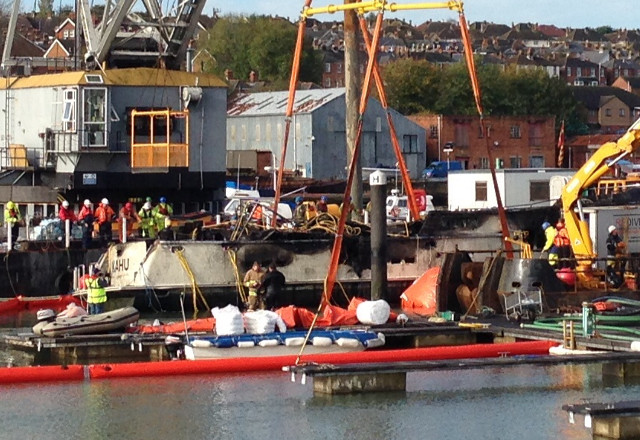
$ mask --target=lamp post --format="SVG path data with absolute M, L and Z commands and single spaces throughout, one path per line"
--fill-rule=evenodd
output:
M 450 168 L 450 155 L 453 151 L 454 143 L 452 142 L 447 142 L 444 147 L 443 152 L 446 153 L 447 157 L 447 170 L 451 169 Z

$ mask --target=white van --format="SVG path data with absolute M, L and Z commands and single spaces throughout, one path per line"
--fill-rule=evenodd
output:
M 241 203 L 256 200 L 253 198 L 232 198 L 225 206 L 223 210 L 224 217 L 229 219 L 234 217 L 237 213 Z M 265 199 L 263 198 L 258 200 L 263 209 L 263 220 L 268 224 L 271 220 L 271 213 L 270 208 L 273 203 L 273 199 Z M 291 220 L 293 215 L 290 205 L 286 203 L 279 203 L 278 210 L 278 214 L 282 219 Z
M 405 195 L 400 195 L 398 190 L 393 189 L 390 196 L 387 197 L 386 202 L 386 207 L 387 221 L 406 221 L 409 217 L 408 197 Z M 418 206 L 422 209 L 420 213 L 421 216 L 425 215 L 430 212 L 435 210 L 433 203 L 433 196 L 429 195 L 421 195 L 426 199 Z

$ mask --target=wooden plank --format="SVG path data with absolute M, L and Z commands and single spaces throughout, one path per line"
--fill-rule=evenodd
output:
M 425 371 L 474 369 L 494 367 L 513 367 L 527 365 L 552 366 L 554 365 L 575 364 L 640 362 L 640 353 L 628 352 L 616 352 L 612 353 L 587 355 L 545 356 L 520 356 L 496 358 L 462 359 L 457 360 L 425 361 L 390 363 L 348 364 L 339 365 L 323 364 L 316 364 L 293 366 L 288 367 L 286 371 L 312 376 L 323 376 L 327 375 L 398 372 Z
M 640 400 L 635 400 L 633 401 L 624 401 L 609 403 L 595 403 L 571 404 L 563 405 L 562 409 L 575 414 L 590 415 L 619 415 L 623 414 L 630 415 L 636 415 L 640 414 Z

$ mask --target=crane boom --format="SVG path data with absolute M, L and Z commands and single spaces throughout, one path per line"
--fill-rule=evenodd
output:
M 571 242 L 571 246 L 579 267 L 578 278 L 584 282 L 589 282 L 591 259 L 596 256 L 593 249 L 593 244 L 589 234 L 589 229 L 583 215 L 579 201 L 582 192 L 598 181 L 608 170 L 611 166 L 640 147 L 640 117 L 619 140 L 612 142 L 608 142 L 602 145 L 576 173 L 563 189 L 561 199 L 565 223 Z M 577 206 L 579 213 L 575 212 Z

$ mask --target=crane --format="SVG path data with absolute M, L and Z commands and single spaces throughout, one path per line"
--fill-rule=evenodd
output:
M 591 238 L 589 234 L 589 227 L 585 220 L 580 201 L 581 193 L 594 184 L 616 163 L 636 150 L 640 147 L 640 117 L 629 128 L 625 134 L 616 141 L 608 142 L 602 145 L 576 173 L 563 189 L 561 198 L 563 214 L 572 249 L 577 262 L 576 274 L 579 285 L 585 288 L 597 288 L 597 280 L 593 275 L 591 268 L 593 260 L 596 256 Z

